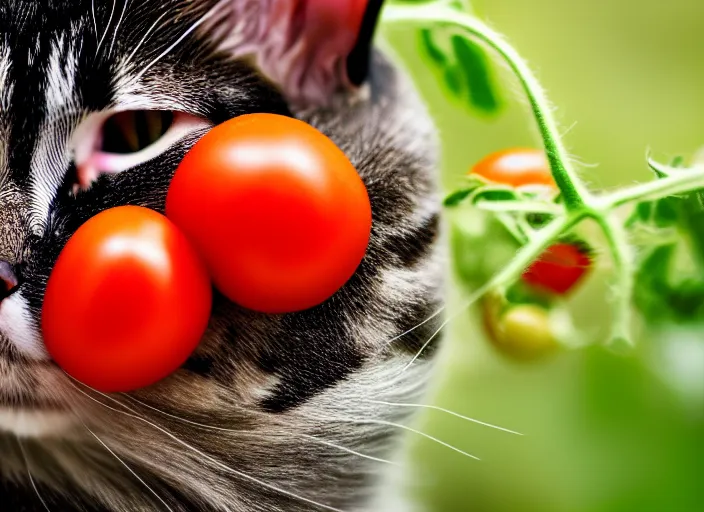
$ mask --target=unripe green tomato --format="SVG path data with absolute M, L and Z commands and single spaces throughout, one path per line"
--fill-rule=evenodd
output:
M 550 322 L 549 312 L 542 307 L 534 304 L 522 304 L 510 306 L 502 313 L 491 300 L 484 303 L 484 322 L 489 339 L 494 347 L 507 357 L 518 360 L 533 360 L 547 355 L 555 351 L 559 346 L 551 327 Z

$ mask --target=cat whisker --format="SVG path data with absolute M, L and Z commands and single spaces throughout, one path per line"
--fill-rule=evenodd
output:
M 197 21 L 192 25 L 173 43 L 165 50 L 153 60 L 150 62 L 134 77 L 134 81 L 137 82 L 142 78 L 147 71 L 175 49 L 178 45 L 200 26 L 213 16 L 218 10 L 222 8 L 223 2 L 221 0 L 209 10 Z
M 425 350 L 440 332 L 452 321 L 462 314 L 475 302 L 485 295 L 490 290 L 493 285 L 493 279 L 484 284 L 468 297 L 460 306 L 455 313 L 448 317 L 423 345 L 410 361 L 399 373 L 402 373 L 409 369 L 418 359 L 422 355 Z
M 437 336 L 448 324 L 456 315 L 444 320 L 440 326 L 428 339 L 422 346 L 405 367 L 401 369 L 399 373 L 402 373 L 409 369 L 417 360 L 422 354 L 425 350 L 430 344 Z
M 125 415 L 143 423 L 162 433 L 177 443 L 206 460 L 220 469 L 280 494 L 317 507 L 334 512 L 346 512 L 340 509 L 320 503 L 259 479 L 241 471 L 236 470 L 219 461 L 206 453 L 187 443 L 157 424 L 139 416 L 112 407 L 91 396 L 74 383 L 72 378 L 70 381 L 76 390 L 91 400 L 112 411 Z M 130 410 L 134 411 L 110 396 L 86 386 L 89 389 L 95 393 Z
M 479 461 L 482 460 L 478 457 L 462 450 L 429 434 L 428 434 L 409 426 L 384 420 L 370 419 L 362 419 L 342 417 L 324 417 L 310 416 L 307 418 L 319 421 L 327 421 L 358 424 L 372 424 L 386 426 L 401 429 L 417 435 L 432 441 L 469 458 Z
M 121 15 L 118 21 L 114 31 L 110 49 L 108 56 L 112 55 L 113 50 L 120 26 L 122 22 L 127 9 L 131 1 L 132 0 L 125 0 L 125 1 Z
M 91 5 L 92 17 L 96 36 L 97 39 L 98 32 L 96 15 L 95 14 L 95 0 L 91 0 Z
M 176 420 L 180 422 L 204 429 L 229 433 L 234 433 L 245 436 L 252 436 L 258 438 L 267 437 L 260 433 L 249 431 L 231 429 L 204 424 L 179 417 L 161 410 L 128 395 L 122 395 L 126 398 L 142 406 L 165 416 Z M 284 431 L 282 433 L 297 437 L 307 439 L 313 442 L 327 446 L 373 461 L 391 465 L 399 465 L 394 462 L 381 458 L 365 454 L 357 451 L 353 449 L 324 440 L 312 435 L 303 433 L 295 433 Z M 250 412 L 255 413 L 255 410 Z
M 446 308 L 445 306 L 440 308 L 430 316 L 415 326 L 404 332 L 387 341 L 385 344 L 386 348 L 395 341 L 400 339 L 421 327 L 441 314 Z
M 34 480 L 31 472 L 29 460 L 27 456 L 26 451 L 21 439 L 17 436 L 17 440 L 27 472 L 30 483 L 40 501 L 47 512 L 51 512 L 51 511 L 44 499 L 41 495 L 36 484 Z
M 394 466 L 401 466 L 397 463 L 386 459 L 365 454 L 341 445 L 336 444 L 316 437 L 308 434 L 297 434 L 302 437 L 313 440 L 318 443 L 329 446 L 333 448 L 341 450 L 362 458 L 381 463 Z
M 142 38 L 124 62 L 126 67 L 130 66 L 134 57 L 139 50 L 145 42 L 149 36 L 155 28 L 168 13 L 169 12 L 164 12 L 157 19 L 146 32 Z
M 79 416 L 79 419 L 87 431 L 117 460 L 152 494 L 161 502 L 168 511 L 173 512 L 173 510 L 159 494 L 153 489 L 125 462 L 103 441 L 89 428 L 83 420 Z
M 387 402 L 383 401 L 362 399 L 364 402 L 394 407 L 404 407 L 425 409 L 439 411 L 466 421 L 484 426 L 511 434 L 523 436 L 524 434 L 505 428 L 469 417 L 438 406 L 424 404 L 402 403 Z
M 101 47 L 112 23 L 113 18 L 116 6 L 117 0 L 113 0 L 113 4 L 110 17 L 109 18 L 108 23 L 102 36 L 98 44 L 96 51 L 96 57 L 99 55 Z

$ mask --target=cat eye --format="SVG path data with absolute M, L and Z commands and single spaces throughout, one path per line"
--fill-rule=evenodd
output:
M 140 110 L 119 112 L 107 119 L 102 128 L 101 152 L 117 154 L 129 154 L 138 152 L 157 142 L 166 133 L 173 123 L 174 119 L 174 113 L 170 111 L 155 111 Z
M 73 191 L 88 188 L 100 175 L 118 173 L 145 163 L 158 157 L 184 137 L 198 130 L 211 126 L 210 122 L 202 118 L 180 112 L 164 110 L 126 110 L 110 113 L 97 113 L 90 116 L 80 125 L 73 136 L 72 147 L 76 169 Z

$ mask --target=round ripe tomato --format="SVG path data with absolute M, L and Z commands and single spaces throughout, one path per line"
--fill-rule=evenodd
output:
M 216 286 L 230 300 L 246 308 L 267 313 L 285 313 L 308 309 L 325 301 L 337 292 L 353 275 L 365 254 L 371 233 L 371 206 L 365 185 L 344 153 L 329 139 L 310 125 L 292 118 L 270 114 L 250 114 L 233 119 L 214 128 L 199 141 L 185 157 L 176 172 L 168 193 L 166 207 L 167 216 L 185 232 L 203 256 Z
M 483 303 L 483 320 L 488 337 L 493 346 L 505 356 L 515 360 L 534 360 L 555 351 L 559 346 L 552 330 L 548 311 L 540 306 L 533 304 L 522 304 L 509 306 L 504 312 L 500 311 L 490 300 Z
M 520 148 L 514 148 L 491 154 L 479 162 L 470 170 L 470 174 L 474 174 L 489 182 L 504 184 L 515 188 L 529 186 L 545 186 L 556 189 L 557 187 L 551 173 L 549 164 L 543 150 Z
M 166 377 L 178 369 L 194 351 L 206 329 L 211 311 L 212 289 L 206 269 L 185 237 L 167 218 L 147 208 L 124 206 L 105 211 L 87 221 L 71 238 L 61 253 L 49 279 L 43 306 L 42 327 L 46 347 L 55 362 L 77 380 L 102 392 L 126 392 L 150 385 Z
M 522 277 L 523 281 L 534 287 L 549 291 L 558 295 L 564 295 L 574 288 L 582 279 L 591 266 L 591 260 L 588 254 L 574 244 L 564 243 L 558 243 L 549 247 L 526 271 Z

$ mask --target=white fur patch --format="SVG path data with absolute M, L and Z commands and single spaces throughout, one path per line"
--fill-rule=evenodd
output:
M 14 434 L 20 437 L 38 437 L 55 436 L 60 434 L 65 431 L 74 424 L 73 416 L 64 412 L 52 411 L 40 411 L 17 409 L 0 408 L 0 431 L 6 431 Z
M 44 346 L 40 335 L 33 324 L 26 300 L 22 296 L 22 292 L 19 291 L 0 303 L 0 331 L 20 353 L 29 358 L 40 361 L 48 360 L 49 356 Z
M 7 156 L 8 152 L 6 130 L 1 117 L 3 110 L 7 110 L 11 101 L 13 85 L 9 81 L 9 71 L 12 64 L 10 58 L 10 53 L 8 47 L 0 46 L 0 185 L 1 187 L 7 173 Z
M 0 109 L 5 110 L 9 107 L 12 95 L 13 86 L 9 81 L 9 71 L 12 65 L 9 48 L 2 46 L 0 48 Z
M 44 130 L 48 135 L 42 136 L 39 140 L 32 159 L 31 168 L 32 191 L 31 226 L 35 234 L 40 235 L 41 227 L 48 216 L 50 205 L 57 189 L 60 185 L 69 163 L 69 158 L 60 141 L 70 136 L 69 125 L 56 123 L 53 130 Z M 45 100 L 49 119 L 47 123 L 51 124 L 60 119 L 61 114 L 70 112 L 75 107 L 76 97 L 77 52 L 73 43 L 68 43 L 66 35 L 61 34 L 52 42 L 45 84 Z
M 75 48 L 71 45 L 65 44 L 65 35 L 61 34 L 56 41 L 52 43 L 46 79 L 46 104 L 50 115 L 74 103 L 75 93 L 76 63 Z M 66 55 L 65 65 L 62 64 L 62 58 Z

